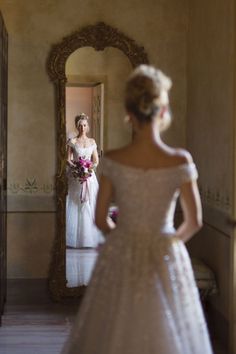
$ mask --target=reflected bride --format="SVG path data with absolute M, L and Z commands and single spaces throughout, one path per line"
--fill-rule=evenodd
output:
M 88 117 L 86 114 L 82 113 L 75 117 L 75 125 L 78 132 L 77 136 L 68 140 L 67 144 L 68 150 L 68 156 L 67 160 L 68 166 L 68 192 L 66 206 L 66 246 L 72 248 L 94 248 L 98 245 L 100 234 L 94 223 L 94 217 L 96 200 L 98 188 L 98 182 L 96 177 L 95 170 L 99 162 L 96 143 L 94 139 L 87 137 L 87 134 L 89 130 Z
M 89 122 L 93 137 L 98 145 L 98 153 L 102 156 L 104 151 L 117 148 L 132 142 L 132 130 L 126 126 L 120 118 L 125 114 L 122 102 L 123 92 L 123 83 L 134 67 L 142 63 L 148 63 L 148 57 L 143 46 L 139 46 L 135 41 L 115 28 L 102 23 L 96 23 L 82 28 L 66 36 L 59 42 L 54 44 L 50 51 L 47 62 L 47 68 L 50 79 L 54 82 L 55 87 L 56 111 L 56 124 L 58 135 L 56 161 L 57 165 L 56 186 L 57 219 L 55 245 L 53 249 L 53 255 L 50 270 L 49 287 L 52 297 L 57 301 L 65 297 L 76 297 L 84 294 L 84 286 L 88 281 L 88 277 L 77 280 L 76 272 L 80 269 L 84 269 L 84 263 L 81 267 L 81 261 L 86 257 L 79 257 L 82 253 L 87 255 L 96 254 L 96 249 L 87 249 L 65 248 L 66 240 L 66 217 L 69 198 L 68 193 L 68 186 L 70 191 L 70 182 L 65 174 L 65 161 L 67 160 L 66 141 L 70 137 L 77 135 L 73 133 L 74 125 L 74 118 L 81 110 L 90 116 Z M 67 165 L 66 170 L 70 170 Z

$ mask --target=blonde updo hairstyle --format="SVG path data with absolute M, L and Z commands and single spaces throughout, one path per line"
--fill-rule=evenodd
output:
M 128 113 L 134 114 L 137 120 L 141 123 L 150 123 L 157 114 L 160 108 L 168 105 L 167 98 L 167 94 L 172 84 L 171 80 L 161 71 L 151 66 L 147 65 L 140 65 L 133 71 L 128 80 L 126 84 L 125 95 L 125 106 Z M 166 116 L 162 123 L 162 130 L 166 129 L 170 122 L 170 116 L 169 112 L 163 116 Z M 166 95 L 162 95 L 165 91 Z
M 75 126 L 78 130 L 80 123 L 81 125 L 82 121 L 87 121 L 87 134 L 89 131 L 89 123 L 88 125 L 89 118 L 85 113 L 81 113 L 75 117 Z

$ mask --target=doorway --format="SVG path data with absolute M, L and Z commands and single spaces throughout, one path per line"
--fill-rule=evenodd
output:
M 100 82 L 93 83 L 86 83 L 70 84 L 66 86 L 66 131 L 67 141 L 77 135 L 78 133 L 75 127 L 74 121 L 76 116 L 83 112 L 89 117 L 89 122 L 90 130 L 88 135 L 96 141 L 99 157 L 103 156 L 104 146 L 104 84 Z M 89 282 L 94 266 L 97 257 L 97 253 L 96 249 L 76 249 L 66 248 L 66 271 L 67 287 L 71 288 L 79 286 L 87 286 Z M 99 165 L 96 173 L 99 174 Z
M 83 112 L 90 118 L 89 122 L 90 130 L 89 136 L 95 139 L 98 149 L 99 156 L 101 157 L 103 153 L 104 149 L 104 84 L 100 82 L 93 83 L 88 83 L 68 84 L 66 87 L 66 131 L 67 139 L 73 138 L 77 133 L 74 124 L 74 119 L 79 113 Z

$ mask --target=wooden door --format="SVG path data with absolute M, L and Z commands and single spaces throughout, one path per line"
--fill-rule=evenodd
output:
M 99 157 L 100 156 L 101 157 L 103 153 L 104 146 L 104 107 L 103 109 L 104 103 L 104 84 L 101 83 L 97 84 L 93 87 L 92 96 L 92 125 L 91 123 L 92 132 L 91 136 L 94 138 L 97 144 Z
M 7 278 L 6 271 L 7 271 L 6 262 L 7 242 L 6 244 L 7 232 L 6 228 L 7 204 L 7 98 L 8 66 L 8 37 L 6 29 L 1 13 L 0 14 L 0 316 L 2 315 L 6 298 L 6 282 Z

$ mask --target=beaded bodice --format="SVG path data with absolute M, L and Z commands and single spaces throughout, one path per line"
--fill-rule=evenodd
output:
M 156 169 L 144 169 L 132 167 L 118 163 L 108 158 L 103 158 L 102 167 L 102 173 L 108 177 L 111 181 L 114 189 L 114 200 L 119 209 L 118 228 L 126 228 L 124 230 L 141 233 L 172 233 L 175 231 L 173 225 L 174 213 L 179 192 L 180 187 L 183 183 L 188 181 L 193 178 L 197 178 L 197 171 L 194 163 L 180 165 L 168 168 Z
M 79 157 L 83 157 L 87 159 L 91 159 L 92 154 L 96 148 L 96 144 L 94 143 L 87 147 L 81 147 L 78 143 L 70 141 L 69 141 L 68 145 L 72 148 L 74 160 L 78 160 Z

